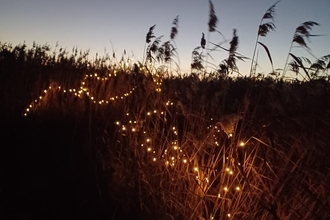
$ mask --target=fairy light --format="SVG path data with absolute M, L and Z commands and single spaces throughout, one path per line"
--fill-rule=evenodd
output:
M 152 150 L 151 147 L 148 147 L 147 150 L 149 152 Z
M 228 187 L 224 187 L 224 191 L 228 191 Z
M 183 163 L 187 163 L 187 159 L 183 159 Z
M 230 219 L 231 215 L 229 212 L 227 215 Z
M 157 159 L 155 158 L 153 158 L 153 160 L 155 163 Z
M 237 191 L 240 191 L 240 187 L 238 185 L 236 188 Z
M 239 146 L 242 147 L 246 146 L 245 145 L 245 143 L 244 142 L 240 142 Z
M 194 167 L 194 171 L 198 172 L 198 167 Z

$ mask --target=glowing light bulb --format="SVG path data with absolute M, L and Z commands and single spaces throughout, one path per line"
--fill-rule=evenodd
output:
M 218 198 L 220 198 L 220 193 L 218 193 Z
M 237 186 L 236 189 L 238 191 L 240 191 L 240 187 Z
M 224 191 L 228 191 L 228 188 L 226 187 L 224 187 Z
M 151 150 L 150 146 L 149 148 L 148 146 L 147 151 L 150 152 Z
M 156 158 L 153 158 L 153 161 L 156 162 Z
M 246 146 L 245 145 L 245 143 L 244 142 L 240 142 L 239 146 L 242 147 Z
M 149 138 L 145 141 L 150 142 L 150 139 Z
M 233 173 L 233 171 L 229 171 L 229 174 L 232 175 Z
M 187 163 L 187 159 L 184 159 L 183 162 L 186 163 Z
M 194 167 L 194 171 L 196 171 L 197 173 L 198 169 L 197 167 L 196 167 Z
M 229 212 L 227 215 L 230 219 L 231 215 Z

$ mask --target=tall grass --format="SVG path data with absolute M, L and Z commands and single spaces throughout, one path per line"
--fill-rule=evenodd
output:
M 72 55 L 62 49 L 52 53 L 49 46 L 34 45 L 30 50 L 25 45 L 13 46 L 1 43 L 0 60 L 4 73 L 1 88 L 3 96 L 1 100 L 4 112 L 12 112 L 16 109 L 24 109 L 23 115 L 28 117 L 32 114 L 38 117 L 49 114 L 59 117 L 63 115 L 88 120 L 89 152 L 97 164 L 99 174 L 107 177 L 109 186 L 107 191 L 103 193 L 117 204 L 112 213 L 114 219 L 123 219 L 133 214 L 138 219 L 324 219 L 330 218 L 329 181 L 329 146 L 330 115 L 328 110 L 330 105 L 329 82 L 324 77 L 329 66 L 329 56 L 323 56 L 303 71 L 309 71 L 309 81 L 287 81 L 271 77 L 260 78 L 252 77 L 229 77 L 230 72 L 238 71 L 236 61 L 245 58 L 237 52 L 238 37 L 235 29 L 228 49 L 219 44 L 213 46 L 226 50 L 229 54 L 216 70 L 205 75 L 203 51 L 196 47 L 192 55 L 192 72 L 188 75 L 175 75 L 172 68 L 173 58 L 177 56 L 174 39 L 178 31 L 178 16 L 173 21 L 170 39 L 164 43 L 154 33 L 155 25 L 150 27 L 146 37 L 143 62 L 134 63 L 125 55 L 117 62 L 115 55 L 89 61 L 87 52 L 79 52 L 74 48 Z M 273 19 L 275 3 L 262 18 L 256 42 L 261 45 L 269 52 L 266 46 L 258 41 L 258 36 L 263 36 L 275 27 L 273 23 L 261 23 L 266 19 Z M 290 55 L 297 64 L 296 72 L 302 67 L 300 58 L 291 54 L 290 48 Z M 29 85 L 13 92 L 11 85 L 21 86 Z M 251 67 L 257 64 L 253 54 Z M 296 31 L 295 40 L 302 31 Z M 22 106 L 23 101 L 30 104 Z

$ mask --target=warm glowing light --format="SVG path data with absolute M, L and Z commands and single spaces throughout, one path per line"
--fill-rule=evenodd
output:
M 184 159 L 183 162 L 186 163 L 187 163 L 187 159 Z
M 239 146 L 242 147 L 246 146 L 245 145 L 245 143 L 244 142 L 240 142 Z
M 228 191 L 228 188 L 226 187 L 224 187 L 224 191 Z
M 233 173 L 233 171 L 229 171 L 229 174 L 232 175 Z
M 145 141 L 150 142 L 150 139 L 149 138 Z
M 148 146 L 147 151 L 150 152 L 151 150 L 150 146 L 149 148 Z
M 174 146 L 173 149 L 176 150 L 179 148 L 176 146 Z
M 117 120 L 116 125 L 120 125 L 120 122 L 118 121 Z
M 197 173 L 198 169 L 197 167 L 196 167 L 194 167 L 194 171 L 196 171 Z
M 220 192 L 218 195 L 218 198 L 220 198 Z
M 156 162 L 156 158 L 153 158 L 153 161 Z
M 229 217 L 231 217 L 231 214 L 229 213 L 226 215 Z
M 238 191 L 240 191 L 240 187 L 237 186 L 236 189 Z

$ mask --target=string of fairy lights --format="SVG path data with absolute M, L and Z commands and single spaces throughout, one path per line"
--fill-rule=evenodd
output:
M 170 168 L 175 168 L 176 165 L 180 164 L 184 164 L 192 166 L 192 170 L 196 175 L 196 179 L 201 186 L 205 189 L 212 183 L 212 181 L 198 164 L 193 164 L 179 144 L 178 135 L 178 130 L 177 126 L 172 126 L 168 135 L 171 139 L 160 155 L 153 143 L 154 142 L 153 138 L 148 136 L 147 128 L 141 128 L 144 125 L 134 117 L 130 117 L 134 113 L 126 112 L 126 118 L 124 121 L 119 120 L 115 122 L 119 132 L 124 136 L 129 135 L 133 135 L 141 132 L 145 138 L 140 147 L 144 148 L 147 153 L 151 155 L 150 160 L 155 163 L 159 162 Z M 97 74 L 98 73 L 86 75 L 81 82 L 79 88 L 64 88 L 60 86 L 50 86 L 46 89 L 26 107 L 23 113 L 25 117 L 35 110 L 37 105 L 42 101 L 47 93 L 51 92 L 59 92 L 71 94 L 81 99 L 85 94 L 93 104 L 104 105 L 120 100 L 124 100 L 132 95 L 138 87 L 135 85 L 127 91 L 119 95 L 112 96 L 106 99 L 97 97 L 92 95 L 88 87 L 90 81 L 105 82 L 116 77 L 119 73 L 115 70 L 102 77 Z M 162 105 L 164 109 L 158 110 L 160 109 L 149 110 L 145 112 L 147 119 L 154 116 L 161 117 L 166 122 L 166 115 L 169 110 L 169 107 L 174 106 L 175 108 L 175 103 L 169 99 Z M 162 76 L 155 71 L 150 71 L 144 66 L 138 68 L 142 74 L 151 73 L 156 92 L 160 93 L 163 79 Z M 225 185 L 219 189 L 218 193 L 215 197 L 218 199 L 223 199 L 229 191 L 233 190 L 238 193 L 242 190 L 240 186 L 231 184 L 232 185 Z M 211 124 L 206 128 L 210 130 L 212 129 L 217 133 L 222 132 L 222 127 L 214 123 L 214 119 L 210 119 Z M 224 173 L 230 176 L 234 176 L 235 172 L 229 165 L 224 168 Z M 219 146 L 218 136 L 214 133 L 213 138 L 214 138 L 213 143 L 215 147 Z M 245 146 L 246 142 L 239 142 L 238 146 L 242 148 Z M 227 217 L 230 218 L 234 216 L 233 214 L 227 212 Z M 228 133 L 228 138 L 232 138 L 234 133 Z M 214 215 L 211 215 L 211 219 L 214 219 Z M 230 160 L 227 156 L 226 160 Z M 239 162 L 238 165 L 242 165 Z

